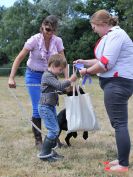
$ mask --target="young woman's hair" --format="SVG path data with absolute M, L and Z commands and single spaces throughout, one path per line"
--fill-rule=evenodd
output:
M 51 65 L 55 67 L 60 67 L 65 68 L 67 66 L 67 62 L 65 57 L 60 54 L 55 54 L 51 56 L 48 61 L 48 67 L 52 66 Z
M 92 15 L 90 19 L 90 23 L 92 23 L 98 25 L 106 24 L 114 26 L 118 25 L 118 17 L 114 16 L 112 16 L 107 10 L 101 9 L 103 10 L 100 10 L 96 12 Z
M 46 25 L 50 27 L 53 31 L 56 31 L 57 29 L 58 24 L 58 20 L 56 16 L 54 15 L 50 15 L 48 16 L 43 20 L 42 25 Z

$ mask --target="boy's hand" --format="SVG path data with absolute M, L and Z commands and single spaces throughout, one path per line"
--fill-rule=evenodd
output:
M 72 74 L 69 80 L 72 82 L 76 81 L 77 79 L 77 77 L 75 73 L 73 74 Z

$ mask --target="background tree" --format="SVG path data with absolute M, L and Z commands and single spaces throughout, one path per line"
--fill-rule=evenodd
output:
M 107 9 L 110 13 L 115 14 L 119 16 L 120 26 L 125 29 L 133 40 L 133 32 L 132 34 L 133 26 L 133 0 L 110 0 L 112 1 L 104 0 L 58 0 L 34 0 L 33 4 L 26 0 L 17 0 L 11 8 L 0 7 L 0 63 L 1 65 L 5 63 L 5 59 L 1 58 L 7 56 L 7 61 L 10 65 L 16 56 L 23 46 L 25 41 L 31 36 L 39 32 L 39 28 L 42 21 L 47 15 L 52 14 L 57 16 L 59 20 L 58 36 L 62 37 L 64 43 L 66 56 L 69 63 L 78 58 L 82 58 L 86 59 L 89 58 L 93 58 L 93 50 L 96 40 L 99 38 L 98 35 L 94 34 L 91 28 L 89 21 L 91 15 L 95 12 L 100 9 Z M 25 63 L 22 64 L 25 65 Z
M 12 7 L 5 9 L 0 13 L 2 17 L 0 19 L 1 26 L 0 27 L 0 42 L 1 40 L 0 51 L 2 52 L 0 60 L 4 62 L 0 62 L 1 66 L 3 64 L 5 64 L 3 56 L 7 56 L 8 60 L 10 61 L 9 66 L 13 61 L 14 59 L 19 52 L 22 48 L 26 40 L 32 35 L 39 32 L 40 24 L 42 20 L 42 17 L 44 17 L 48 14 L 47 13 L 43 8 L 42 12 L 40 7 L 39 9 L 37 2 L 34 3 L 36 4 L 32 4 L 27 0 L 18 0 L 20 1 L 16 1 Z M 23 62 L 21 66 L 25 66 L 25 62 L 24 64 Z M 23 72 L 22 70 L 18 72 L 20 73 Z
M 123 0 L 118 0 L 116 5 L 116 9 L 118 13 L 120 24 L 121 27 L 127 31 L 129 35 L 132 39 L 133 41 L 133 0 L 125 0 L 127 1 Z

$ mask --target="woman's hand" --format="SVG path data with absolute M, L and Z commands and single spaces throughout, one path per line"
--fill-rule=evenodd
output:
M 9 77 L 8 84 L 10 88 L 16 88 L 16 83 L 14 79 Z
M 79 72 L 82 76 L 83 75 L 87 74 L 87 68 L 82 68 L 84 69 L 79 70 Z
M 83 59 L 79 59 L 74 61 L 73 60 L 73 64 L 79 63 L 83 63 L 85 61 Z

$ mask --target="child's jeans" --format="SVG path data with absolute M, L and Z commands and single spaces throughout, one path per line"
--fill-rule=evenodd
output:
M 58 137 L 59 133 L 59 127 L 57 117 L 56 111 L 56 107 L 51 105 L 40 105 L 39 103 L 38 108 L 38 109 L 40 116 L 44 121 L 45 127 L 47 128 L 48 132 L 47 137 L 50 139 L 54 139 Z

